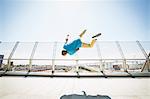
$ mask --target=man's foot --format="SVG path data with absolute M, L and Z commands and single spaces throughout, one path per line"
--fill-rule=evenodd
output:
M 82 39 L 82 37 L 85 33 L 87 30 L 86 29 L 79 35 Z
M 97 37 L 101 35 L 101 33 L 100 33 L 96 34 L 96 35 L 91 38 L 93 38 Z

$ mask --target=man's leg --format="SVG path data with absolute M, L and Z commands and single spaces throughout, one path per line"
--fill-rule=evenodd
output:
M 93 39 L 91 42 L 90 46 L 93 47 L 97 39 Z
M 89 44 L 82 42 L 82 47 L 85 48 L 92 48 L 94 45 L 96 41 L 96 39 L 93 39 L 90 44 Z
M 85 29 L 79 36 L 80 36 L 81 39 L 83 35 L 84 35 L 86 31 Z

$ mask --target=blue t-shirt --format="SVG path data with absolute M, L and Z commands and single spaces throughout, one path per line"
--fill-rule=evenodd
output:
M 80 39 L 77 39 L 72 42 L 68 44 L 66 44 L 62 47 L 71 55 L 73 55 L 76 51 L 76 49 L 80 48 L 82 45 L 82 43 Z

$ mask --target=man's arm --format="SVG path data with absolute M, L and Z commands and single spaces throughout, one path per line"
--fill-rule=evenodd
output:
M 67 38 L 65 40 L 65 44 L 67 44 L 69 35 L 67 35 Z

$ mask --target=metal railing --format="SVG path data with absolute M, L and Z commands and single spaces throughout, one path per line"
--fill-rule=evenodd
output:
M 130 71 L 137 72 L 141 72 L 146 71 L 150 72 L 150 47 L 147 46 L 147 44 L 150 44 L 150 41 L 145 41 L 146 43 L 146 49 L 144 49 L 145 46 L 143 41 L 143 45 L 139 42 L 141 41 L 132 42 L 134 41 L 126 42 L 118 41 L 114 42 L 108 41 L 110 42 L 97 42 L 95 47 L 94 48 L 88 49 L 80 49 L 83 50 L 76 53 L 79 55 L 69 56 L 61 56 L 61 51 L 63 47 L 63 42 L 45 42 L 39 43 L 41 42 L 30 43 L 26 44 L 26 42 L 17 42 L 11 45 L 11 47 L 5 45 L 9 45 L 9 42 L 1 42 L 0 44 L 0 55 L 4 55 L 4 58 L 1 58 L 0 61 L 1 61 L 0 68 L 1 71 L 6 71 L 2 74 L 4 74 L 8 71 L 18 71 L 37 72 L 41 72 L 45 71 L 52 72 L 52 75 L 54 72 L 73 73 L 75 72 L 80 73 L 103 73 L 107 71 L 108 70 L 112 72 L 113 71 L 124 72 L 129 73 Z M 126 47 L 125 44 L 133 45 L 137 48 L 135 48 L 132 46 Z M 24 57 L 21 55 L 26 55 L 26 53 L 28 53 L 28 57 Z M 23 47 L 23 48 L 18 49 L 21 44 Z M 25 52 L 27 47 L 28 50 L 29 48 L 28 52 Z M 43 43 L 43 46 L 39 46 L 40 44 L 42 45 Z M 130 51 L 127 51 L 129 47 Z M 23 45 L 22 44 L 25 44 L 25 48 Z M 128 57 L 129 54 L 131 58 Z M 2 44 L 4 45 L 2 47 L 1 44 Z M 86 54 L 86 50 L 88 50 L 87 52 Z M 106 45 L 108 44 L 109 46 Z M 110 51 L 113 50 L 112 52 Z M 117 55 L 115 54 L 118 53 Z

